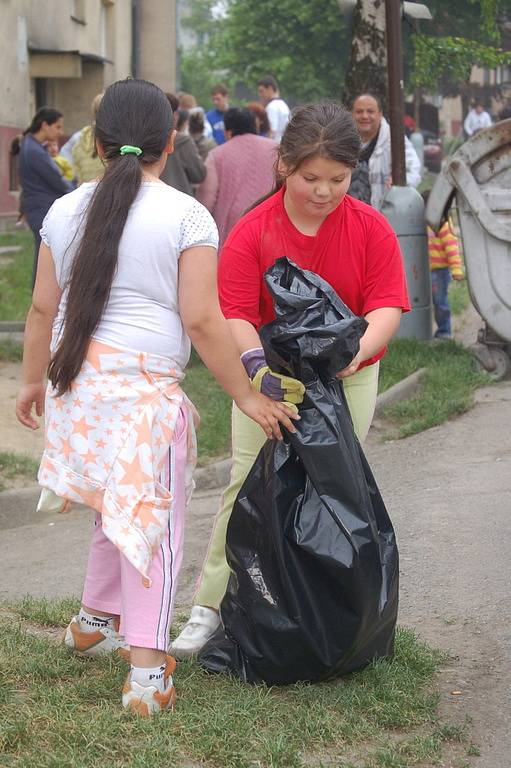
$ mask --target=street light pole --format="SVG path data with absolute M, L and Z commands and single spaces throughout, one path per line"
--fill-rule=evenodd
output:
M 391 135 L 392 182 L 395 186 L 406 186 L 405 144 L 404 139 L 404 98 L 401 35 L 401 0 L 385 0 L 386 20 L 388 92 L 389 119 Z

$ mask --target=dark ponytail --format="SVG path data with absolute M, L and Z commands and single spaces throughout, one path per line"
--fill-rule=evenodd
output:
M 119 244 L 130 209 L 138 194 L 142 179 L 142 165 L 156 163 L 165 148 L 172 125 L 172 111 L 164 93 L 154 84 L 141 80 L 128 79 L 114 83 L 105 92 L 96 116 L 95 136 L 101 145 L 107 165 L 105 173 L 96 188 L 89 205 L 83 234 L 73 264 L 69 281 L 63 333 L 57 350 L 49 365 L 48 376 L 59 397 L 68 390 L 82 367 L 90 340 L 99 323 L 108 300 L 117 265 Z M 124 144 L 142 148 L 142 155 L 129 154 L 121 155 L 120 149 Z
M 21 141 L 24 135 L 37 133 L 40 129 L 43 122 L 45 122 L 50 125 L 56 122 L 62 117 L 62 113 L 55 109 L 46 107 L 42 107 L 37 112 L 33 118 L 29 127 L 25 130 L 21 136 L 18 136 L 13 139 L 10 146 L 10 155 L 15 156 L 19 154 L 21 147 Z
M 29 127 L 24 131 L 24 135 L 29 134 L 27 133 L 33 134 L 38 132 L 42 126 L 43 122 L 45 122 L 49 125 L 51 125 L 58 121 L 63 116 L 61 112 L 56 109 L 47 107 L 41 107 L 35 114 Z

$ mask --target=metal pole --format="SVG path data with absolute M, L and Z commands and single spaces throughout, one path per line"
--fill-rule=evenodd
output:
M 131 40 L 132 44 L 131 59 L 131 73 L 133 78 L 136 78 L 140 76 L 140 9 L 138 0 L 132 0 L 131 7 L 132 31 Z
M 385 0 L 386 18 L 387 62 L 389 119 L 391 133 L 392 183 L 397 186 L 406 186 L 406 175 L 403 116 L 404 117 L 403 77 L 401 39 L 401 0 Z

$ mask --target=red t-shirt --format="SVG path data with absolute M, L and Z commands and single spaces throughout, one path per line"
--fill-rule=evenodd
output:
M 396 235 L 383 215 L 370 206 L 349 196 L 345 196 L 337 208 L 326 218 L 315 236 L 301 234 L 289 219 L 283 203 L 284 190 L 280 190 L 240 219 L 227 238 L 220 255 L 218 280 L 221 307 L 226 319 L 242 319 L 251 323 L 258 329 L 275 318 L 272 300 L 263 279 L 265 271 L 280 257 L 286 256 L 299 266 L 319 275 L 330 284 L 349 308 L 356 314 L 362 316 L 373 310 L 384 307 L 399 307 L 406 311 L 411 310 L 401 253 Z M 362 365 L 374 363 L 383 356 L 384 349 Z

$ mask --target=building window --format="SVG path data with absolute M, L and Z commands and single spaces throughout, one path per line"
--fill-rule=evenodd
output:
M 35 84 L 35 105 L 36 111 L 40 108 L 47 105 L 48 99 L 47 78 L 34 78 Z

